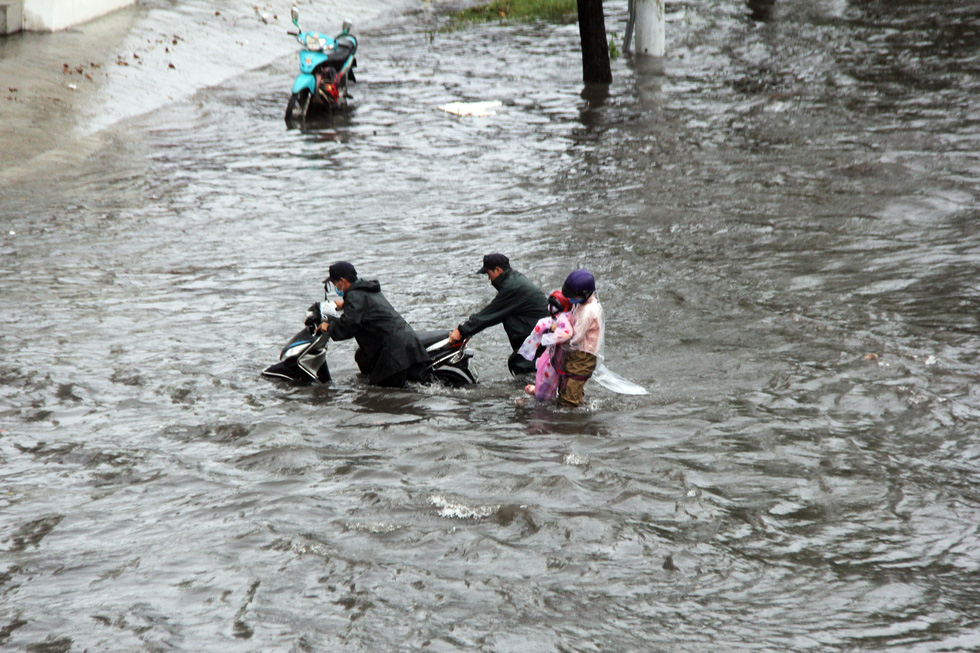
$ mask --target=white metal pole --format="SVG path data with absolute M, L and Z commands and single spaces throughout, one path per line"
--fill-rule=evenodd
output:
M 665 53 L 665 0 L 635 0 L 636 20 L 636 54 L 662 57 Z

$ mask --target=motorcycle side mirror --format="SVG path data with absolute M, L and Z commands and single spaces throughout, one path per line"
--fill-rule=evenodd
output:
M 298 23 L 299 13 L 298 8 L 292 5 L 291 10 L 291 17 L 293 24 L 297 27 L 299 27 Z
M 351 32 L 353 26 L 351 20 L 345 20 L 342 24 L 342 33 L 347 34 Z

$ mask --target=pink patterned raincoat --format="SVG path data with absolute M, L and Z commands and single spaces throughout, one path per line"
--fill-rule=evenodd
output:
M 561 312 L 555 318 L 547 317 L 539 320 L 532 331 L 518 351 L 526 360 L 534 360 L 535 353 L 540 345 L 544 345 L 546 349 L 536 361 L 535 397 L 539 401 L 547 401 L 556 398 L 559 376 L 551 360 L 555 353 L 556 345 L 570 340 L 574 336 L 569 312 Z

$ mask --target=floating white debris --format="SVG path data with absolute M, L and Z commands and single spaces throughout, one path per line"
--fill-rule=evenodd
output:
M 563 460 L 563 464 L 573 466 L 586 466 L 589 462 L 588 458 L 579 454 L 574 453 L 570 453 L 565 456 Z
M 429 496 L 428 502 L 437 508 L 439 515 L 446 518 L 467 519 L 479 519 L 487 517 L 495 513 L 501 507 L 498 505 L 488 505 L 473 507 L 468 506 L 462 503 L 452 502 L 445 497 L 440 495 Z
M 396 531 L 399 527 L 393 524 L 381 522 L 375 523 L 355 523 L 349 522 L 345 524 L 346 529 L 350 531 L 361 532 L 372 534 L 387 534 Z
M 455 102 L 438 106 L 437 108 L 448 113 L 459 116 L 468 116 L 483 117 L 496 115 L 495 109 L 503 105 L 501 101 L 483 101 L 479 102 Z

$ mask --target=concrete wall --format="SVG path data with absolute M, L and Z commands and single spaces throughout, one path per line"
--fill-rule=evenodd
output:
M 12 34 L 21 31 L 22 27 L 22 4 L 21 0 L 0 0 L 0 35 Z
M 134 4 L 136 0 L 23 0 L 23 26 L 24 30 L 41 31 L 58 31 L 93 19 L 128 5 Z

